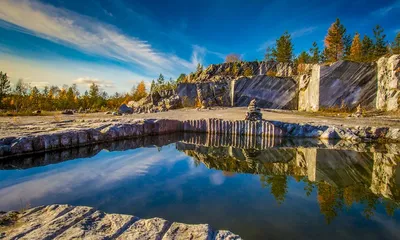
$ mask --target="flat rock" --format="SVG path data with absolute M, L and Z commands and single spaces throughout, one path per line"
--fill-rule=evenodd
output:
M 213 234 L 211 228 L 208 224 L 204 224 L 192 225 L 180 223 L 173 223 L 162 239 L 165 240 L 178 240 L 182 239 L 182 240 L 186 239 L 197 240 L 207 240 L 212 239 Z
M 228 231 L 220 231 L 214 232 L 208 224 L 197 224 L 191 225 L 180 223 L 170 223 L 166 220 L 160 218 L 140 219 L 134 216 L 118 214 L 108 214 L 94 209 L 90 207 L 63 205 L 55 205 L 43 206 L 32 208 L 17 214 L 17 218 L 15 222 L 7 226 L 0 226 L 1 232 L 0 239 L 156 239 L 154 240 L 166 239 L 240 239 L 238 236 Z

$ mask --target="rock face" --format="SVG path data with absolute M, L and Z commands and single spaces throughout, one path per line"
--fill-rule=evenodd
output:
M 13 222 L 3 227 L 0 238 L 5 239 L 109 239 L 199 239 L 209 240 L 214 239 L 241 239 L 239 236 L 227 231 L 215 231 L 207 224 L 194 224 L 172 223 L 161 218 L 143 219 L 133 216 L 117 214 L 108 214 L 89 207 L 75 207 L 68 205 L 50 205 L 33 208 L 17 214 Z M 225 238 L 221 238 L 222 233 Z
M 378 110 L 391 111 L 399 109 L 400 97 L 400 55 L 394 55 L 389 58 L 385 57 L 380 58 L 377 63 L 378 73 L 378 87 L 377 94 L 376 107 Z
M 302 73 L 297 76 L 296 78 L 299 85 L 298 108 L 299 111 L 307 111 L 314 112 L 319 110 L 319 101 L 320 95 L 319 97 L 320 77 L 320 66 L 316 64 L 304 64 Z
M 377 72 L 375 63 L 358 63 L 347 61 L 339 61 L 329 66 L 321 66 L 320 69 L 319 104 L 320 108 L 338 108 L 343 107 L 351 109 L 355 109 L 360 103 L 363 108 L 370 109 L 375 109 L 375 101 L 377 89 L 377 81 L 376 76 Z
M 259 107 L 277 109 L 297 109 L 297 83 L 291 78 L 280 78 L 263 75 L 259 75 L 251 78 L 243 77 L 233 81 L 233 85 L 232 96 L 233 106 L 247 106 L 252 99 L 256 99 Z
M 353 110 L 361 104 L 362 109 L 371 110 L 375 109 L 384 110 L 397 110 L 400 100 L 400 88 L 398 83 L 400 76 L 400 55 L 395 55 L 389 58 L 382 58 L 376 63 L 360 63 L 348 61 L 339 61 L 329 65 L 300 64 L 296 70 L 290 63 L 262 62 L 240 62 L 211 65 L 203 71 L 190 74 L 183 83 L 178 86 L 178 94 L 182 100 L 184 106 L 192 107 L 206 99 L 210 99 L 212 105 L 225 106 L 247 106 L 251 99 L 257 99 L 261 108 L 286 109 L 306 111 L 316 111 L 320 109 L 339 108 Z M 227 103 L 229 97 L 230 104 Z

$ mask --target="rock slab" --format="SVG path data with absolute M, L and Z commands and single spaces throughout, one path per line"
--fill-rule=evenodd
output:
M 63 205 L 57 205 L 42 206 L 33 208 L 17 214 L 17 218 L 14 222 L 6 226 L 0 226 L 1 233 L 0 238 L 5 239 L 152 239 L 157 240 L 166 239 L 202 239 L 206 240 L 219 239 L 242 239 L 238 236 L 228 231 L 215 231 L 207 224 L 197 224 L 171 223 L 166 220 L 159 218 L 143 219 L 133 216 L 117 214 L 108 214 L 94 209 L 90 207 Z

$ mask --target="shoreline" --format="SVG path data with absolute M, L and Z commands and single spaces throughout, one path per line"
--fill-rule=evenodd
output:
M 172 133 L 203 133 L 220 135 L 234 139 L 238 136 L 285 138 L 308 138 L 326 140 L 344 140 L 352 143 L 371 142 L 396 142 L 400 141 L 400 128 L 392 127 L 379 127 L 357 126 L 359 127 L 346 126 L 293 123 L 263 120 L 259 121 L 233 120 L 227 120 L 212 118 L 207 119 L 190 120 L 156 119 L 138 119 L 127 122 L 122 122 L 118 121 L 97 123 L 91 128 L 66 128 L 56 132 L 33 134 L 17 137 L 9 136 L 11 137 L 0 138 L 0 159 L 5 158 L 25 155 L 35 153 L 48 152 L 56 150 L 61 150 L 112 141 L 167 134 Z

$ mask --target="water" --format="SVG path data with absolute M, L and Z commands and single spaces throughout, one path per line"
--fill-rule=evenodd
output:
M 296 142 L 289 140 L 275 140 L 266 147 L 257 150 L 212 144 L 208 137 L 170 136 L 125 141 L 21 158 L 0 160 L 0 211 L 54 203 L 91 206 L 110 213 L 132 214 L 143 218 L 160 217 L 173 221 L 188 223 L 208 223 L 216 229 L 228 229 L 246 239 L 352 239 L 398 239 L 400 235 L 400 163 L 399 156 L 393 153 L 400 145 L 377 145 L 367 144 L 354 146 L 346 143 Z M 330 146 L 338 149 L 326 149 Z

